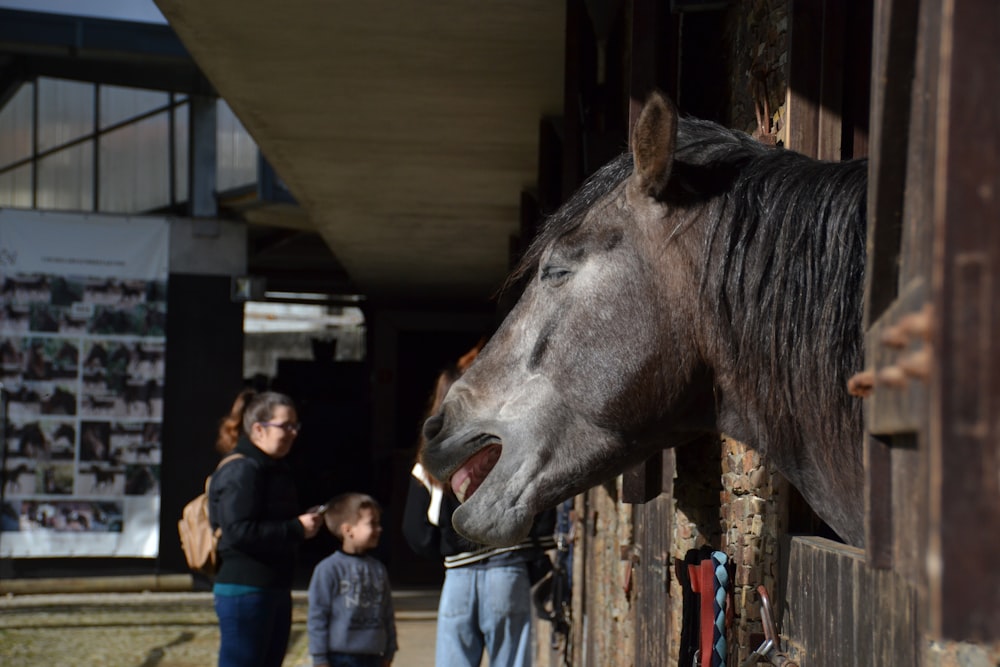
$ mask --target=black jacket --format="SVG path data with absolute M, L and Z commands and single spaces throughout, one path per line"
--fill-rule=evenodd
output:
M 292 471 L 285 461 L 271 458 L 245 438 L 241 438 L 234 451 L 244 456 L 228 462 L 213 474 L 209 489 L 209 512 L 212 525 L 223 528 L 218 551 L 223 561 L 215 582 L 241 584 L 274 589 L 291 589 L 298 545 L 305 540 L 304 530 L 298 519 L 299 509 Z

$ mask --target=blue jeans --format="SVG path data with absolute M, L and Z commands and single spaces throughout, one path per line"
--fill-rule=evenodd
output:
M 289 639 L 291 622 L 291 591 L 263 590 L 259 592 L 234 596 L 214 595 L 214 603 L 219 622 L 221 638 L 218 667 L 280 667 L 286 652 Z
M 532 667 L 531 627 L 532 611 L 528 573 L 524 562 L 505 565 L 481 568 L 465 567 L 446 570 L 438 611 L 435 664 L 439 667 L 479 667 L 484 649 L 489 656 L 490 667 Z

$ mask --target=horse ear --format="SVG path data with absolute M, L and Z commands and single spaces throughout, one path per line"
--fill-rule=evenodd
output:
M 640 189 L 649 196 L 657 196 L 665 189 L 670 176 L 676 142 L 677 128 L 677 111 L 673 103 L 661 93 L 654 91 L 646 102 L 634 127 L 631 139 L 631 144 L 635 166 L 635 174 Z

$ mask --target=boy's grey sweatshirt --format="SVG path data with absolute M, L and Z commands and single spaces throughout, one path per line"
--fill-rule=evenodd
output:
M 314 664 L 325 664 L 329 652 L 379 655 L 391 660 L 397 649 L 395 621 L 388 576 L 384 564 L 370 556 L 347 554 L 338 550 L 315 566 L 309 586 L 307 625 L 310 651 Z

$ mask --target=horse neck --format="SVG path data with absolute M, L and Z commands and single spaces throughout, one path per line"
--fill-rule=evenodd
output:
M 708 227 L 705 242 L 710 257 L 723 259 L 709 263 L 702 290 L 714 300 L 714 368 L 719 387 L 718 417 L 722 431 L 765 452 L 814 507 L 825 506 L 830 516 L 823 517 L 849 541 L 860 539 L 859 514 L 862 489 L 860 403 L 846 393 L 846 382 L 862 363 L 861 300 L 865 250 L 865 222 L 866 166 L 862 163 L 820 163 L 786 152 L 777 164 L 767 164 L 767 157 L 747 168 L 762 171 L 746 174 L 718 208 L 718 215 Z

